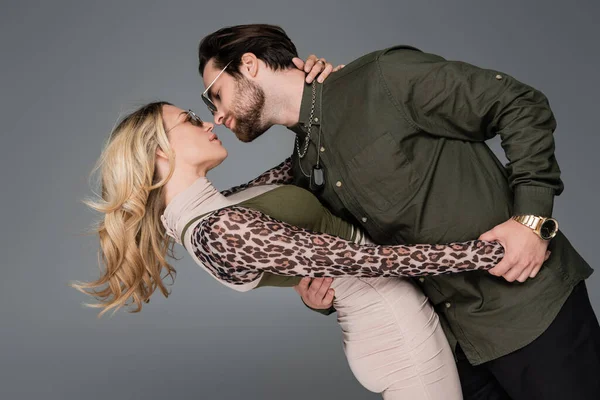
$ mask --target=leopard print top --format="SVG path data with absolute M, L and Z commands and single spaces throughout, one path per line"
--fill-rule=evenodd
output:
M 274 219 L 257 210 L 238 206 L 232 206 L 212 212 L 195 226 L 191 234 L 191 249 L 189 249 L 214 277 L 232 286 L 248 284 L 259 280 L 264 272 L 288 276 L 333 277 L 377 277 L 414 277 L 491 269 L 504 255 L 504 247 L 494 242 L 473 241 L 443 245 L 359 245 L 344 239 L 324 233 L 316 233 Z

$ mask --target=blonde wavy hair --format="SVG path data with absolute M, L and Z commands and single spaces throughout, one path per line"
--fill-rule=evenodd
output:
M 173 174 L 174 156 L 169 144 L 162 119 L 162 107 L 168 102 L 154 102 L 146 105 L 126 116 L 113 130 L 92 173 L 99 173 L 101 193 L 98 200 L 88 199 L 83 202 L 104 215 L 93 230 L 100 237 L 99 262 L 103 266 L 100 278 L 92 282 L 73 282 L 71 286 L 97 299 L 100 303 L 85 305 L 103 309 L 98 317 L 113 309 L 115 313 L 120 307 L 134 305 L 130 312 L 139 312 L 157 288 L 167 298 L 169 293 L 163 280 L 168 276 L 174 282 L 176 271 L 167 261 L 167 256 L 173 257 L 173 240 L 168 236 L 159 218 L 165 208 L 163 192 L 164 186 Z M 155 169 L 156 152 L 159 148 L 169 157 L 170 169 L 168 176 L 161 179 Z

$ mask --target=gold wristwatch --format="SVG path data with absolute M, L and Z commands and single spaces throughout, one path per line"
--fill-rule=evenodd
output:
M 512 219 L 528 227 L 534 231 L 541 239 L 545 240 L 549 240 L 553 238 L 557 234 L 558 230 L 558 221 L 553 218 L 547 218 L 538 216 L 530 215 L 522 215 L 518 216 L 513 216 Z

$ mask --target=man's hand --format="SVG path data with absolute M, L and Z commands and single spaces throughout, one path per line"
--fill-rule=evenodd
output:
M 292 60 L 295 65 L 298 69 L 302 70 L 307 73 L 306 79 L 306 83 L 310 84 L 318 74 L 317 82 L 322 83 L 329 76 L 331 72 L 336 72 L 343 68 L 346 65 L 339 65 L 334 68 L 332 64 L 327 62 L 325 58 L 318 58 L 316 55 L 312 54 L 307 58 L 306 62 L 301 59 L 296 57 Z
M 304 277 L 299 283 L 298 285 L 294 286 L 294 290 L 299 294 L 306 305 L 315 309 L 327 309 L 332 306 L 335 293 L 333 289 L 330 288 L 331 283 L 333 282 L 333 278 L 316 278 Z
M 497 241 L 504 247 L 505 251 L 504 258 L 493 268 L 488 272 L 496 276 L 503 276 L 508 282 L 512 282 L 516 280 L 520 282 L 525 282 L 527 278 L 534 278 L 539 271 L 542 265 L 549 257 L 550 253 L 547 249 L 549 242 L 542 239 L 538 236 L 529 228 L 511 219 L 480 235 L 479 240 L 488 241 Z

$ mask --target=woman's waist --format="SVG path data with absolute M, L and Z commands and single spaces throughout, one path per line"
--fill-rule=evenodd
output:
M 426 297 L 418 286 L 408 279 L 392 277 L 382 277 L 366 278 L 348 277 L 346 278 L 334 278 L 331 287 L 335 292 L 334 305 L 338 311 L 343 311 L 358 308 L 366 308 L 370 306 L 375 306 L 379 304 L 400 301 L 411 303 L 417 305 Z
M 411 280 L 396 278 L 383 278 L 336 278 L 332 286 L 335 291 L 334 307 L 337 311 L 337 319 L 344 335 L 345 341 L 366 339 L 390 334 L 394 335 L 401 334 L 431 332 L 437 324 L 438 318 L 428 299 L 418 287 Z

